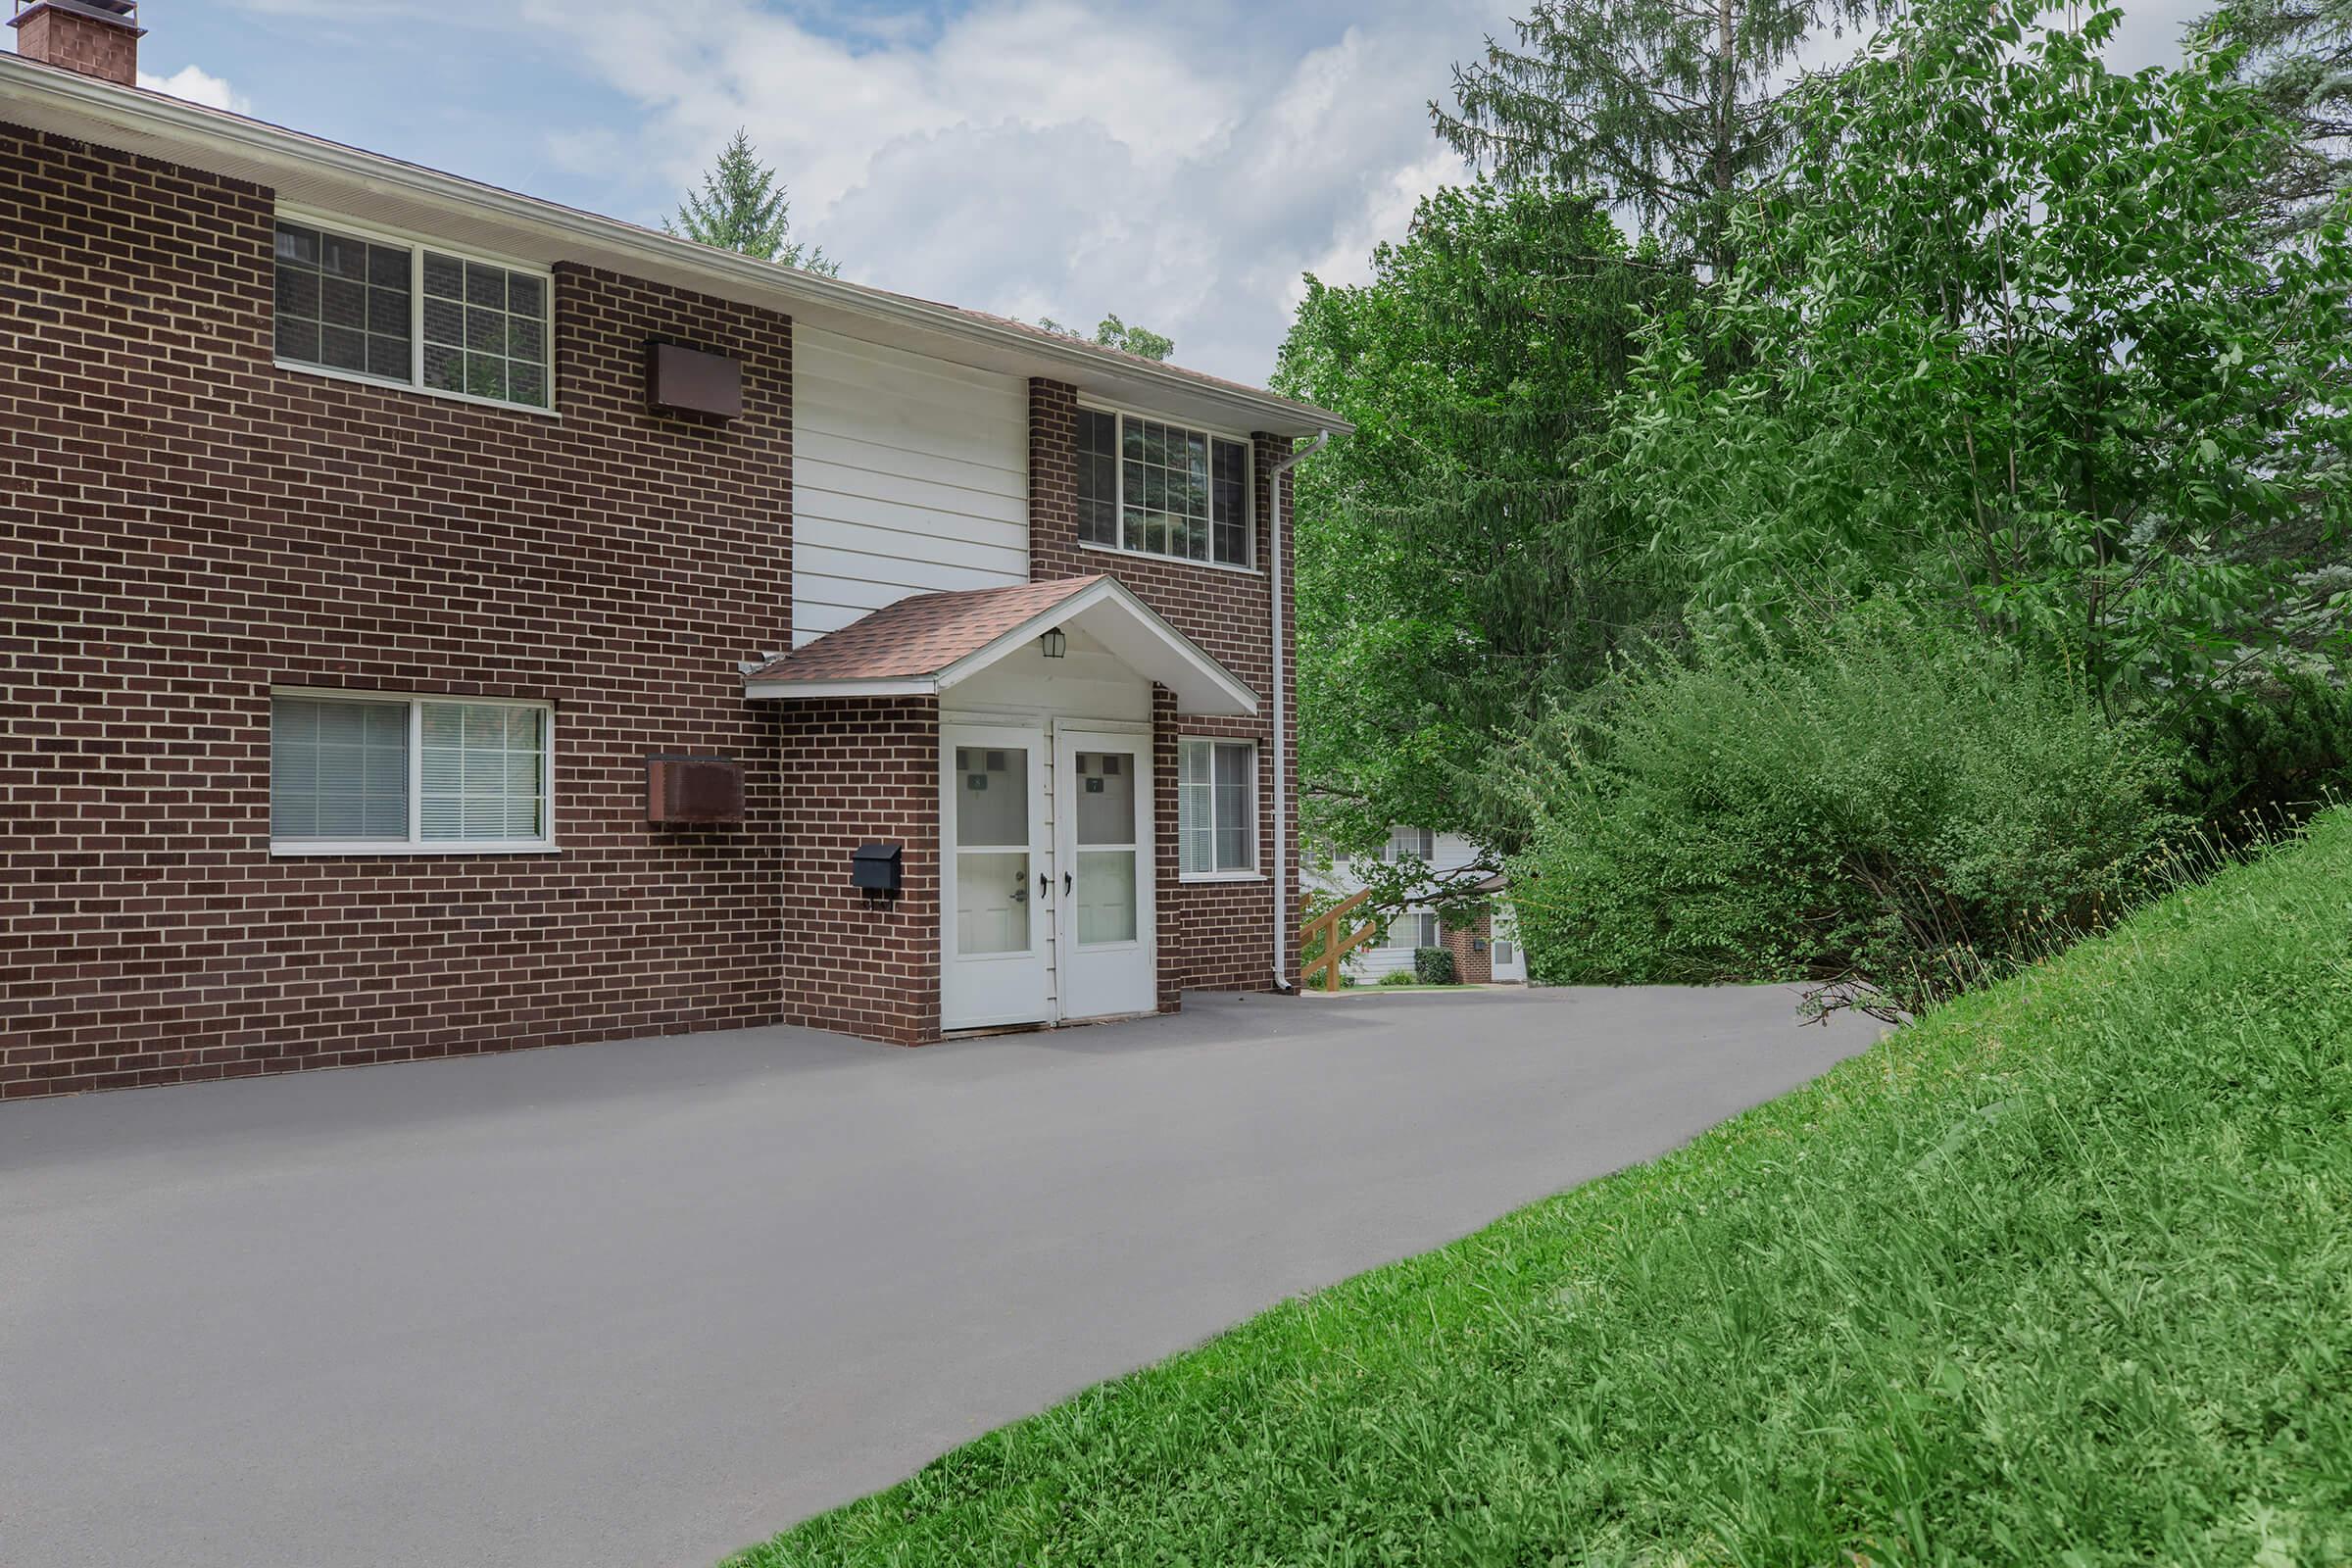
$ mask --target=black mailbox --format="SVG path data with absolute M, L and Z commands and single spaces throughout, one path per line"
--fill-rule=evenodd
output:
M 853 854 L 853 885 L 864 892 L 870 902 L 895 901 L 901 889 L 902 846 L 895 844 L 865 844 L 859 846 Z

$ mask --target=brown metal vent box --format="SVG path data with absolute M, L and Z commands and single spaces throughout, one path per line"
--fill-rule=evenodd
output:
M 745 791 L 743 763 L 732 759 L 674 756 L 657 756 L 648 758 L 648 820 L 654 823 L 682 824 L 740 823 L 745 820 Z
M 694 413 L 732 420 L 741 416 L 743 404 L 741 364 L 723 355 L 696 350 L 672 343 L 655 342 L 650 345 L 649 397 L 654 408 L 666 412 Z

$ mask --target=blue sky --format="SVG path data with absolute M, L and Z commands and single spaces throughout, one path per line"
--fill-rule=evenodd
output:
M 1091 323 L 1108 311 L 1173 335 L 1181 364 L 1260 383 L 1300 293 L 1299 274 L 1359 281 L 1376 241 L 1400 236 L 1418 196 L 1463 172 L 1431 135 L 1425 103 L 1446 92 L 1449 66 L 1509 25 L 1510 0 L 1219 0 L 1154 5 L 1079 0 L 992 0 L 984 5 L 729 0 L 146 0 L 142 69 L 153 84 L 318 134 L 599 212 L 650 223 L 668 212 L 727 135 L 743 124 L 793 187 L 796 234 L 822 244 L 855 279 L 1008 315 Z M 2196 0 L 2159 0 L 2132 13 L 2118 63 L 2168 60 Z

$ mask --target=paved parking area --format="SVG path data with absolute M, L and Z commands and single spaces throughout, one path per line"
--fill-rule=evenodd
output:
M 903 1051 L 782 1027 L 0 1106 L 0 1563 L 35 1565 L 695 1565 L 902 1476 L 942 1450 L 1099 1379 L 1172 1352 L 1285 1297 L 1455 1238 L 1518 1204 L 1660 1152 L 1866 1047 L 1878 1026 L 1799 1027 L 1785 990 L 1501 991 L 1319 1001 L 1195 996 L 1182 1016 Z

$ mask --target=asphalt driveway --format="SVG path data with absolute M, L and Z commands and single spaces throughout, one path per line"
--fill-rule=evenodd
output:
M 1181 1017 L 903 1051 L 780 1028 L 0 1106 L 0 1563 L 35 1565 L 700 1565 L 806 1515 L 894 1481 L 944 1449 L 1097 1380 L 1162 1356 L 1284 1298 L 1453 1238 L 1525 1201 L 1658 1152 L 1864 1048 L 1877 1026 L 1800 1027 L 1782 990 L 1564 991 L 1317 999 L 1192 998 Z

